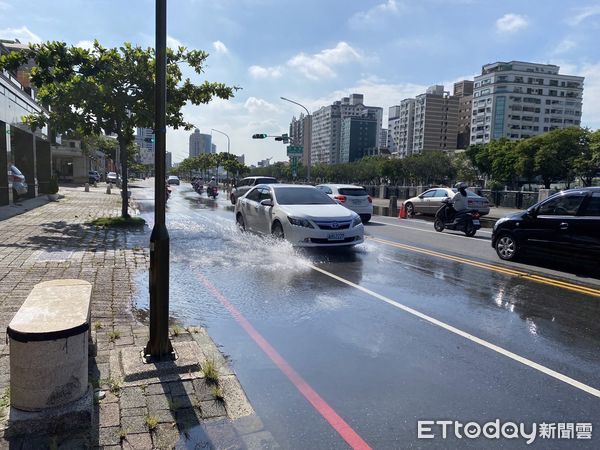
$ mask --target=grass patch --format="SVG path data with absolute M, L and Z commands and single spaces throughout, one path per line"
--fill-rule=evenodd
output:
M 109 341 L 113 343 L 117 340 L 120 339 L 120 331 L 116 330 L 114 330 L 108 333 Z
M 176 337 L 182 332 L 182 330 L 179 326 L 175 325 L 172 328 L 172 335 Z
M 102 322 L 98 321 L 95 321 L 94 324 L 94 330 L 99 330 L 103 328 L 103 326 Z
M 155 431 L 158 425 L 158 420 L 155 416 L 149 415 L 145 417 L 145 422 L 150 432 Z
M 209 360 L 207 359 L 201 366 L 203 372 L 204 372 L 207 382 L 214 384 L 218 384 L 219 380 L 219 375 L 217 366 L 214 360 Z
M 124 429 L 120 429 L 119 435 L 121 442 L 127 439 L 128 431 Z
M 107 385 L 108 386 L 108 390 L 115 395 L 119 395 L 122 385 L 120 380 L 112 378 L 107 378 L 109 379 L 102 380 L 99 382 L 103 385 Z
M 143 227 L 146 223 L 145 219 L 138 217 L 131 217 L 127 218 L 119 217 L 101 217 L 89 222 L 90 225 L 104 227 L 131 228 L 136 228 Z
M 195 334 L 199 333 L 199 329 L 196 327 L 187 327 L 186 330 L 188 332 L 191 334 Z
M 215 398 L 216 400 L 220 402 L 224 402 L 224 395 L 222 389 L 218 386 L 214 386 L 212 390 L 212 394 Z

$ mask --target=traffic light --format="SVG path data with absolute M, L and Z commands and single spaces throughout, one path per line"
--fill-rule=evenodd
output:
M 144 137 L 144 142 L 151 143 L 155 143 L 155 138 L 153 137 L 147 138 L 149 137 L 145 138 Z
M 289 136 L 286 134 L 282 134 L 281 136 L 275 137 L 275 141 L 284 141 L 282 142 L 288 144 L 290 139 Z
M 252 138 L 255 139 L 263 139 L 267 138 L 267 134 L 253 134 Z

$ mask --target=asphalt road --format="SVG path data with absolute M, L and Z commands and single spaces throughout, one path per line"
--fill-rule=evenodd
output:
M 168 205 L 167 217 L 171 243 L 171 312 L 175 321 L 204 325 L 229 358 L 253 406 L 282 448 L 495 448 L 600 448 L 600 280 L 581 274 L 581 267 L 562 267 L 544 259 L 527 264 L 500 263 L 490 245 L 490 231 L 482 230 L 472 239 L 453 232 L 436 233 L 428 221 L 376 217 L 366 228 L 366 243 L 347 251 L 308 251 L 295 249 L 286 243 L 238 232 L 233 221 L 233 209 L 222 192 L 217 202 L 195 193 L 187 183 L 175 188 Z M 536 423 L 539 435 L 530 446 L 523 437 L 509 439 L 456 437 L 451 427 L 445 440 L 440 426 L 422 432 L 436 437 L 418 440 L 418 420 L 476 422 L 481 425 L 497 420 L 524 424 L 527 434 Z M 152 190 L 132 189 L 143 217 L 153 223 Z M 557 438 L 568 434 L 569 424 L 592 423 L 592 440 Z M 147 309 L 147 276 L 141 276 L 138 309 Z M 541 439 L 541 423 L 555 424 L 554 439 Z

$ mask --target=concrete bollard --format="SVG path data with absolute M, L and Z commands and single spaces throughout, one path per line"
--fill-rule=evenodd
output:
M 395 196 L 391 196 L 389 200 L 389 216 L 394 217 L 398 216 L 398 210 L 397 197 Z
M 382 199 L 386 198 L 385 197 L 385 190 L 386 186 L 384 185 L 380 185 L 379 188 L 379 193 L 378 197 Z
M 538 196 L 538 202 L 544 200 L 549 197 L 551 190 L 549 189 L 539 189 Z
M 85 183 L 85 189 L 84 187 L 85 192 L 89 192 L 89 183 Z
M 110 182 L 108 185 L 107 183 L 106 194 L 111 194 L 111 189 L 112 185 Z

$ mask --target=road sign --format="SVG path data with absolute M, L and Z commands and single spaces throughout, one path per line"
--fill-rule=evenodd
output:
M 303 147 L 301 146 L 288 146 L 287 149 L 287 156 L 302 156 L 303 152 Z

